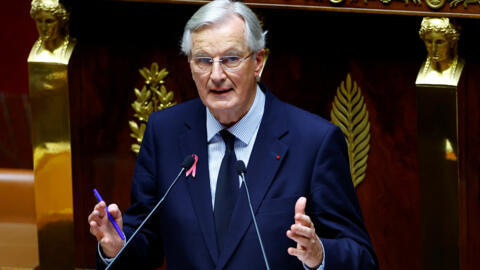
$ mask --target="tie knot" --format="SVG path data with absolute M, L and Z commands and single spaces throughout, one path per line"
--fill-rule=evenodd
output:
M 235 136 L 228 131 L 229 130 L 224 129 L 220 131 L 220 135 L 221 135 L 223 140 L 224 140 L 226 146 L 226 150 L 233 151 L 234 149 Z

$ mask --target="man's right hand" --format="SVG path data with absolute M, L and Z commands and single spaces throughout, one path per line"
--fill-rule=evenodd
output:
M 90 227 L 90 233 L 95 236 L 103 250 L 104 254 L 110 258 L 114 257 L 120 250 L 123 246 L 124 242 L 118 234 L 114 227 L 109 220 L 106 211 L 106 205 L 103 200 L 95 205 L 94 209 L 89 216 L 88 220 Z M 121 212 L 116 204 L 111 204 L 108 206 L 108 210 L 119 226 L 123 232 L 123 225 L 122 216 Z

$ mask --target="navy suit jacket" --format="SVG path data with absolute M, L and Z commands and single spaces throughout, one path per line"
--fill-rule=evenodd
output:
M 300 261 L 287 253 L 287 248 L 296 246 L 295 242 L 286 237 L 286 232 L 294 222 L 294 208 L 296 200 L 301 196 L 307 197 L 307 213 L 312 218 L 317 233 L 322 240 L 326 256 L 326 269 L 377 269 L 377 260 L 362 219 L 361 213 L 350 175 L 345 140 L 339 128 L 319 117 L 278 100 L 267 89 L 265 110 L 248 165 L 246 178 L 258 224 L 271 269 L 304 269 Z M 156 215 L 133 241 L 124 256 L 116 262 L 116 269 L 150 269 L 161 264 L 165 256 L 167 269 L 265 269 L 264 263 L 249 209 L 243 184 L 239 193 L 224 249 L 219 253 L 217 246 L 210 187 L 207 151 L 206 114 L 205 107 L 198 98 L 151 115 L 145 132 L 132 183 L 132 205 L 124 215 L 124 230 L 128 238 L 162 196 L 177 174 L 185 156 L 195 154 L 199 157 L 196 177 L 182 177 L 173 188 Z

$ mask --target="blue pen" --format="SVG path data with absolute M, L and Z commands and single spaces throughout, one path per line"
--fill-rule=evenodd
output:
M 125 240 L 124 234 L 123 234 L 115 220 L 111 215 L 108 210 L 108 207 L 106 207 L 106 209 L 107 215 L 110 221 L 113 225 L 117 232 L 123 241 L 124 240 Z M 100 195 L 96 189 L 93 189 L 93 191 L 98 202 L 103 201 L 103 200 Z

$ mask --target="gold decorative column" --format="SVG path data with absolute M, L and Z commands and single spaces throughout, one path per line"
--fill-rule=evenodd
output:
M 38 233 L 39 260 L 41 269 L 74 269 L 74 242 L 72 176 L 68 84 L 68 63 L 76 41 L 69 37 L 68 28 L 69 13 L 58 0 L 33 0 L 30 14 L 35 21 L 40 38 L 35 42 L 28 59 L 29 81 L 32 121 L 32 140 L 34 164 L 35 194 L 35 199 Z
M 459 59 L 457 52 L 458 31 L 448 18 L 424 18 L 421 24 L 420 35 L 425 44 L 428 55 L 419 72 L 416 80 L 419 151 L 419 175 L 421 199 L 422 247 L 422 269 L 428 270 L 433 269 L 437 270 L 444 269 L 452 270 L 459 269 L 459 258 L 458 185 L 459 181 L 457 128 L 458 124 L 457 115 L 457 87 L 464 64 L 463 60 Z

